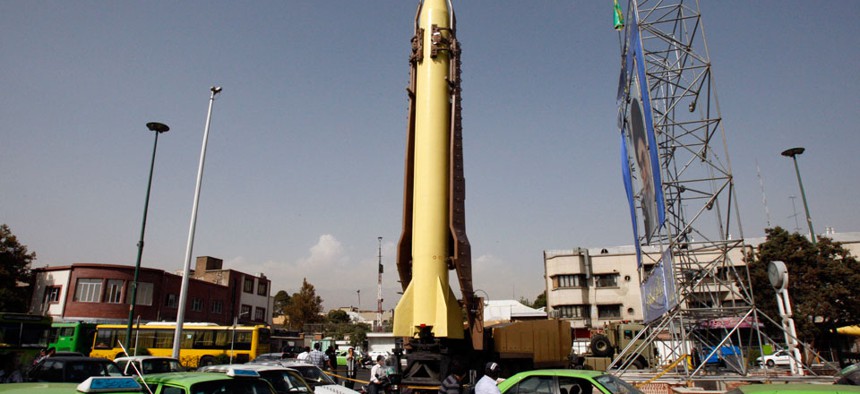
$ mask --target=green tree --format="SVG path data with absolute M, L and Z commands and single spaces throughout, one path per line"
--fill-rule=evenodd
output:
M 285 309 L 289 304 L 290 300 L 290 296 L 285 290 L 279 290 L 274 297 L 273 316 L 277 317 L 285 315 Z
M 338 324 L 345 324 L 350 322 L 349 315 L 344 310 L 334 309 L 329 311 L 327 315 L 327 319 L 329 323 Z
M 860 320 L 860 295 L 856 290 L 860 285 L 860 262 L 839 243 L 822 236 L 815 245 L 799 233 L 790 233 L 779 227 L 766 229 L 767 237 L 766 241 L 759 245 L 755 254 L 746 257 L 753 289 L 756 289 L 756 307 L 778 322 L 779 316 L 775 293 L 767 278 L 767 266 L 772 261 L 783 261 L 786 265 L 789 275 L 789 293 L 792 304 L 793 316 L 800 340 L 809 343 L 816 343 L 822 345 L 829 340 L 834 329 L 841 326 L 855 324 Z
M 0 229 L 0 311 L 9 312 L 27 312 L 30 290 L 29 285 L 31 278 L 30 264 L 37 258 L 35 252 L 29 252 L 26 246 L 19 243 L 17 238 L 6 224 L 1 224 Z
M 288 317 L 290 327 L 299 329 L 303 328 L 305 324 L 314 323 L 321 323 L 325 319 L 321 316 L 322 308 L 322 299 L 315 292 L 314 286 L 308 282 L 304 277 L 301 289 L 290 297 L 287 305 L 284 309 L 284 314 Z
M 533 304 L 532 305 L 533 308 L 538 309 L 543 308 L 547 306 L 547 301 L 546 297 L 547 295 L 546 291 L 543 291 L 542 293 L 537 296 Z

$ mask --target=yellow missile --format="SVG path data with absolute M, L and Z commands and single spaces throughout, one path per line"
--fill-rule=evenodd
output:
M 458 184 L 452 177 L 462 168 L 454 169 L 458 164 L 454 150 L 454 127 L 455 95 L 458 89 L 452 55 L 457 52 L 453 28 L 453 13 L 446 0 L 424 0 L 419 6 L 416 24 L 416 34 L 413 39 L 412 70 L 409 135 L 407 144 L 406 177 L 404 212 L 404 231 L 399 244 L 398 268 L 405 290 L 395 310 L 393 334 L 400 337 L 414 337 L 420 333 L 429 333 L 438 338 L 462 339 L 464 335 L 463 317 L 459 304 L 449 284 L 448 271 L 458 257 L 454 249 L 464 242 L 466 251 L 469 246 L 463 230 L 459 240 L 455 232 L 461 232 L 452 223 L 453 185 Z

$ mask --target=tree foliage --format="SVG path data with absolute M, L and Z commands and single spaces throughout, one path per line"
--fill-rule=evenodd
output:
M 322 299 L 315 292 L 314 286 L 308 282 L 304 277 L 302 286 L 300 290 L 289 297 L 289 301 L 283 310 L 289 321 L 289 327 L 299 329 L 303 328 L 305 324 L 320 323 L 324 320 L 321 314 L 322 310 Z
M 285 315 L 285 309 L 289 304 L 290 300 L 290 296 L 285 290 L 279 290 L 274 297 L 273 316 L 277 317 Z
M 329 311 L 327 315 L 327 319 L 329 323 L 338 324 L 343 324 L 351 322 L 349 316 L 344 310 L 334 309 Z
M 776 301 L 776 293 L 768 281 L 767 268 L 770 261 L 784 261 L 789 274 L 788 292 L 792 303 L 793 315 L 799 338 L 808 343 L 823 339 L 837 327 L 854 324 L 860 321 L 860 295 L 857 291 L 860 286 L 860 262 L 839 243 L 823 237 L 814 245 L 805 237 L 797 233 L 790 233 L 779 227 L 766 229 L 767 237 L 766 241 L 758 246 L 757 253 L 746 258 L 753 287 L 756 291 L 756 304 L 759 310 L 778 322 L 780 318 Z
M 9 312 L 26 312 L 30 293 L 30 286 L 19 286 L 19 284 L 29 284 L 31 280 L 30 264 L 37 258 L 35 252 L 29 252 L 26 246 L 19 243 L 17 238 L 6 224 L 1 224 L 0 229 L 0 311 Z
M 533 304 L 532 303 L 532 307 L 536 309 L 545 308 L 547 305 L 547 295 L 546 291 L 543 291 L 542 293 L 537 296 Z

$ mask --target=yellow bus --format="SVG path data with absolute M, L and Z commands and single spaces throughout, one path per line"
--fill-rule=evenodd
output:
M 270 328 L 264 325 L 246 326 L 222 326 L 212 323 L 184 323 L 183 328 L 179 359 L 182 364 L 188 368 L 216 364 L 216 357 L 221 356 L 223 363 L 231 359 L 235 363 L 245 363 L 264 353 L 268 353 L 270 348 Z M 175 323 L 165 322 L 153 322 L 142 325 L 136 325 L 132 333 L 131 348 L 137 348 L 136 355 L 146 355 L 172 357 Z M 105 324 L 97 326 L 94 344 L 90 356 L 111 359 L 125 355 L 119 343 L 129 348 L 125 339 L 127 325 L 116 325 Z

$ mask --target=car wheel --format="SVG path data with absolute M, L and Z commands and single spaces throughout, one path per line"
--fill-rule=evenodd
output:
M 205 356 L 201 357 L 198 363 L 198 367 L 213 365 L 215 364 L 215 358 L 211 356 Z
M 767 360 L 766 363 L 767 367 L 772 368 L 776 365 L 775 364 L 774 360 Z
M 590 346 L 593 355 L 597 357 L 611 357 L 614 352 L 612 345 L 608 337 L 602 334 L 598 334 L 594 336 L 593 335 Z

